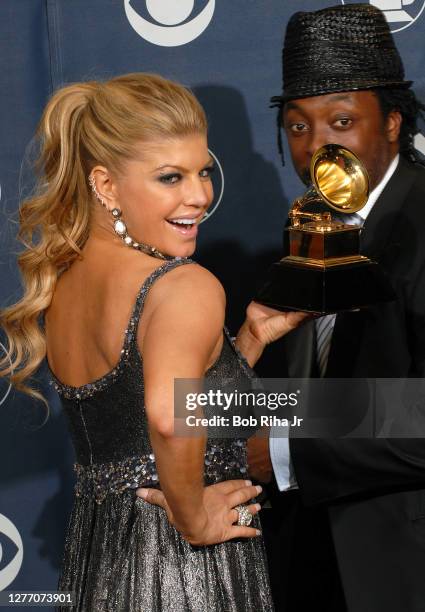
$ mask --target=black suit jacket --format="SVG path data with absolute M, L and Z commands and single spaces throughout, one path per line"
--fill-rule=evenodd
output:
M 302 499 L 306 506 L 326 504 L 336 556 L 348 610 L 354 612 L 425 612 L 425 439 L 290 439 L 291 456 Z M 337 315 L 328 361 L 327 377 L 362 378 L 390 378 L 423 377 L 425 372 L 425 168 L 401 158 L 397 168 L 366 220 L 362 234 L 362 252 L 379 262 L 387 272 L 397 295 L 397 300 L 360 312 Z M 285 377 L 311 377 L 315 353 L 314 323 L 309 323 L 283 339 Z

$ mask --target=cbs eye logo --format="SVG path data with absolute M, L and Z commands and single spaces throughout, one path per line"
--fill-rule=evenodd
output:
M 425 7 L 425 0 L 369 0 L 369 4 L 373 5 L 383 11 L 393 33 L 406 29 L 414 23 L 421 15 Z M 350 4 L 355 3 L 359 0 L 342 0 L 342 4 Z
M 217 198 L 212 204 L 207 212 L 202 219 L 201 223 L 207 220 L 212 216 L 219 206 L 222 200 L 224 191 L 224 174 L 222 166 L 218 158 L 211 149 L 207 149 L 213 158 L 215 162 L 216 167 L 216 171 L 212 176 L 212 180 L 213 184 L 214 194 L 218 194 Z
M 195 16 L 189 19 L 194 11 L 195 0 L 145 0 L 147 12 L 154 22 L 145 18 L 130 5 L 133 0 L 124 0 L 124 7 L 127 18 L 133 28 L 142 38 L 155 45 L 170 47 L 184 45 L 196 39 L 208 26 L 212 19 L 215 8 L 215 0 L 209 0 L 202 10 Z
M 11 384 L 5 383 L 5 379 L 3 377 L 0 381 L 0 406 L 5 402 L 11 390 Z M 0 341 L 0 358 L 7 354 L 6 348 Z M 2 197 L 2 189 L 0 183 L 0 202 Z M 1 544 L 0 546 L 0 560 L 1 558 Z
M 415 136 L 414 141 L 414 145 L 417 150 L 425 156 L 425 136 L 421 133 L 419 133 Z
M 6 589 L 13 581 L 19 573 L 23 559 L 23 545 L 21 537 L 15 525 L 4 515 L 0 513 L 0 591 Z M 11 549 L 11 543 L 16 550 L 11 560 L 9 560 L 3 568 L 4 563 L 2 542 L 7 545 L 6 549 Z
M 11 385 L 10 383 L 6 383 L 4 378 L 0 378 L 0 406 L 5 402 L 11 390 Z M 3 353 L 5 356 L 7 353 L 6 349 L 2 343 L 0 341 L 0 357 L 3 357 Z

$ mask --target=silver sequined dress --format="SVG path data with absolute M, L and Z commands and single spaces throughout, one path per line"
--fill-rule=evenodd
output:
M 119 363 L 113 370 L 95 382 L 78 388 L 64 385 L 52 375 L 53 383 L 61 397 L 76 454 L 76 493 L 66 537 L 64 556 L 58 589 L 76 592 L 76 606 L 71 609 L 88 612 L 267 612 L 273 610 L 270 593 L 263 542 L 261 538 L 233 541 L 205 547 L 194 547 L 187 543 L 169 523 L 163 510 L 136 497 L 135 489 L 140 486 L 159 486 L 154 457 L 149 438 L 144 403 L 144 384 L 142 374 L 142 358 L 138 350 L 136 339 L 137 327 L 147 293 L 154 282 L 169 270 L 191 261 L 185 258 L 164 263 L 148 278 L 140 289 L 126 333 Z M 210 439 L 207 445 L 205 460 L 205 483 L 210 484 L 227 479 L 247 477 L 245 441 L 230 439 Z M 249 378 L 253 374 L 225 334 L 221 356 L 206 375 L 214 381 Z

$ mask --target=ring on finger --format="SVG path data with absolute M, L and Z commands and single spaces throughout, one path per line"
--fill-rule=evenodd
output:
M 238 513 L 238 518 L 237 525 L 240 526 L 248 526 L 251 524 L 253 517 L 252 513 L 250 512 L 249 511 L 245 505 L 239 505 L 234 508 Z

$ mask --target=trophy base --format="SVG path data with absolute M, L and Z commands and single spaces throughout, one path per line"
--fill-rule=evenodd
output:
M 297 310 L 321 314 L 328 314 L 365 308 L 381 302 L 391 301 L 395 299 L 395 294 L 388 279 L 377 263 L 366 258 L 356 262 L 326 267 L 302 266 L 290 261 L 286 263 L 285 258 L 279 262 L 273 264 L 268 273 L 266 281 L 254 299 L 258 302 L 281 311 L 292 311 Z

